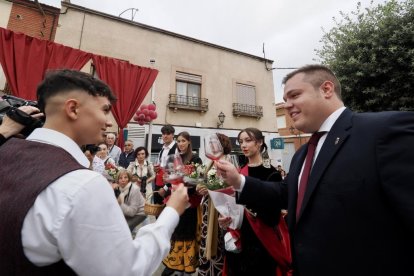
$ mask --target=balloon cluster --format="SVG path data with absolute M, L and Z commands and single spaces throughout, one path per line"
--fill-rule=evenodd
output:
M 134 121 L 138 122 L 138 124 L 142 126 L 143 125 L 152 121 L 156 119 L 157 117 L 156 107 L 155 104 L 151 104 L 147 105 L 144 104 L 140 106 L 133 118 Z

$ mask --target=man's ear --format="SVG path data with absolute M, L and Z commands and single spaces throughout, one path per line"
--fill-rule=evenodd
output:
M 324 81 L 320 87 L 323 92 L 324 96 L 328 98 L 331 98 L 334 94 L 335 86 L 333 82 L 326 80 L 328 81 Z
M 79 103 L 77 99 L 67 99 L 65 103 L 65 110 L 66 114 L 70 119 L 75 120 L 78 118 L 78 113 Z

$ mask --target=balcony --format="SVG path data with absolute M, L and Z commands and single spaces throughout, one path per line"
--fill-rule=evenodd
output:
M 233 103 L 233 115 L 237 116 L 238 117 L 240 116 L 255 117 L 259 120 L 262 116 L 263 118 L 263 107 L 261 106 L 250 105 L 237 103 Z
M 185 96 L 174 94 L 169 94 L 169 100 L 168 107 L 174 109 L 175 112 L 179 109 L 190 110 L 204 112 L 208 111 L 208 99 L 195 97 Z

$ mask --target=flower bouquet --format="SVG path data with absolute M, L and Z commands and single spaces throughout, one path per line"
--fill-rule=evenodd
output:
M 196 163 L 192 163 L 189 165 L 185 165 L 184 174 L 185 172 L 184 181 L 185 184 L 194 186 L 198 184 L 203 183 L 205 180 L 205 170 L 206 166 L 201 164 Z
M 117 175 L 119 171 L 119 168 L 115 166 L 115 165 L 111 163 L 107 163 L 106 165 L 105 163 L 105 170 L 104 172 L 111 178 L 110 180 L 107 176 L 108 181 L 109 180 L 115 181 Z
M 207 176 L 206 180 L 205 185 L 209 190 L 217 190 L 227 188 L 228 185 L 225 182 L 222 178 L 217 176 L 217 171 L 215 167 L 211 167 L 209 171 L 207 172 Z

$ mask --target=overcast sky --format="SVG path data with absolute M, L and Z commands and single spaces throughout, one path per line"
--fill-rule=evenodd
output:
M 71 0 L 75 4 L 117 16 L 130 7 L 139 9 L 135 16 L 134 21 L 149 25 L 240 51 L 263 57 L 262 44 L 265 43 L 266 58 L 274 61 L 273 67 L 296 67 L 316 62 L 317 57 L 314 50 L 321 47 L 320 41 L 323 34 L 322 27 L 328 32 L 334 25 L 333 17 L 341 18 L 339 11 L 348 13 L 356 9 L 357 2 L 361 2 L 362 7 L 368 7 L 371 0 L 238 0 L 115 0 Z M 274 78 L 276 102 L 281 102 L 283 93 L 280 80 L 290 71 L 276 69 L 273 74 Z M 40 2 L 60 8 L 60 0 L 38 0 Z M 127 11 L 121 17 L 131 19 L 131 11 Z M 374 3 L 383 3 L 385 0 L 375 0 Z

